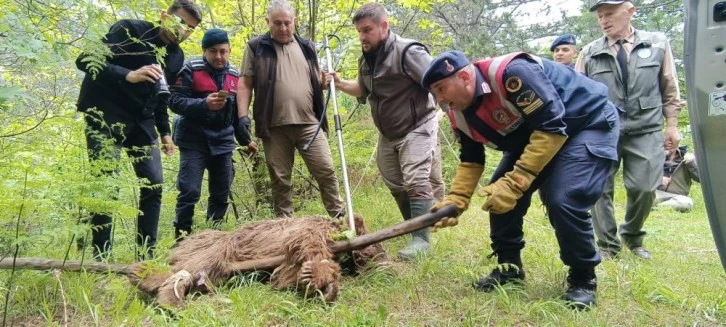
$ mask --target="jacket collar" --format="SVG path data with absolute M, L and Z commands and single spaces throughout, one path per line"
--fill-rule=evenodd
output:
M 633 43 L 633 50 L 640 47 L 651 47 L 651 43 L 650 40 L 644 40 L 642 37 L 642 32 L 632 27 L 633 32 L 626 38 L 627 41 Z M 612 55 L 610 45 L 611 47 L 610 39 L 604 36 L 599 39 L 595 45 L 593 56 L 604 54 L 608 54 Z

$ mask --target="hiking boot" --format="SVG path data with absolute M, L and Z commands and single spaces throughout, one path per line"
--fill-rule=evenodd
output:
M 568 284 L 568 288 L 563 297 L 570 307 L 577 310 L 588 309 L 596 304 L 596 291 L 597 287 L 596 278 L 594 267 L 586 268 L 580 268 L 576 269 L 571 267 L 568 274 L 567 280 Z
M 473 283 L 473 287 L 478 290 L 486 292 L 490 292 L 498 286 L 501 286 L 510 283 L 522 283 L 525 277 L 525 273 L 521 265 L 510 263 L 501 263 L 496 267 L 495 267 L 489 275 L 482 276 L 479 280 Z
M 631 251 L 635 256 L 645 260 L 652 260 L 652 255 L 645 247 L 639 246 L 641 247 L 635 247 L 630 249 Z

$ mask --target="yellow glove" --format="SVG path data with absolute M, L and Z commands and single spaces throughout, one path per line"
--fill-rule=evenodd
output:
M 519 159 L 514 165 L 514 169 L 493 183 L 483 188 L 478 194 L 482 196 L 488 197 L 481 209 L 497 214 L 502 214 L 511 211 L 516 204 L 517 200 L 521 198 L 524 192 L 530 188 L 532 182 L 557 153 L 565 142 L 568 136 L 539 131 L 535 130 L 531 135 L 528 143 Z
M 437 229 L 457 225 L 458 223 L 457 217 L 463 213 L 468 207 L 472 195 L 483 172 L 484 168 L 482 164 L 467 162 L 462 162 L 459 165 L 448 195 L 440 202 L 433 205 L 430 211 L 434 212 L 452 203 L 456 208 L 456 217 L 452 217 L 444 218 L 437 222 L 430 230 L 434 233 Z

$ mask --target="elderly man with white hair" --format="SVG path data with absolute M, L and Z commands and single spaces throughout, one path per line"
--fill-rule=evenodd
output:
M 656 188 L 661 184 L 664 150 L 672 151 L 678 148 L 680 137 L 677 127 L 677 117 L 680 110 L 680 97 L 672 52 L 667 38 L 663 33 L 642 31 L 634 28 L 630 23 L 637 8 L 629 1 L 599 0 L 589 10 L 597 14 L 598 21 L 604 36 L 583 47 L 575 66 L 576 70 L 609 87 L 609 99 L 620 108 L 621 131 L 618 147 L 619 158 L 623 163 L 623 178 L 627 194 L 627 201 L 624 222 L 620 227 L 619 237 L 613 207 L 614 174 L 609 179 L 604 192 L 592 212 L 598 247 L 604 257 L 614 257 L 621 249 L 621 241 L 637 256 L 644 259 L 651 259 L 653 255 L 642 245 L 645 234 L 643 226 L 653 206 Z M 663 132 L 663 120 L 667 126 Z

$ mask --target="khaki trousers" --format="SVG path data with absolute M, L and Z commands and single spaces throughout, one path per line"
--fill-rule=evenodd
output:
M 287 125 L 270 128 L 270 136 L 262 139 L 263 143 L 266 161 L 271 181 L 273 204 L 273 209 L 277 217 L 294 217 L 292 193 L 292 174 L 296 148 L 304 161 L 309 171 L 318 184 L 325 209 L 330 216 L 336 216 L 344 211 L 344 205 L 339 193 L 338 183 L 327 138 L 324 132 L 319 133 L 307 151 L 302 150 L 318 127 L 314 124 L 306 125 Z

